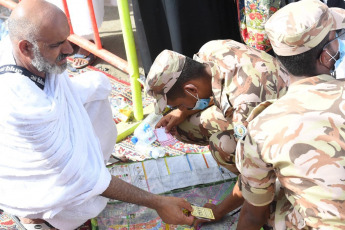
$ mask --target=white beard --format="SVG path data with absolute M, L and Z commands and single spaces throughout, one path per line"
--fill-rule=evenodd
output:
M 67 63 L 63 64 L 64 65 L 59 66 L 55 64 L 50 64 L 41 54 L 38 47 L 37 43 L 33 42 L 33 50 L 34 58 L 31 63 L 39 72 L 43 72 L 51 74 L 59 74 L 63 73 L 66 69 L 67 67 Z M 57 60 L 61 60 L 61 53 L 57 59 Z

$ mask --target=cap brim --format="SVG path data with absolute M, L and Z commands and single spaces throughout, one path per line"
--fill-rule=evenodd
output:
M 329 8 L 330 11 L 334 19 L 334 23 L 331 29 L 333 30 L 337 30 L 345 28 L 345 9 L 337 8 Z

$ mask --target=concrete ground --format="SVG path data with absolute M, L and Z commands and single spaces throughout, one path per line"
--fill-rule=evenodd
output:
M 122 33 L 121 25 L 119 17 L 118 7 L 113 5 L 109 6 L 105 0 L 106 5 L 105 8 L 105 13 L 104 20 L 101 27 L 99 30 L 100 37 L 103 44 L 103 48 L 109 51 L 122 59 L 127 60 L 125 48 Z M 107 72 L 116 77 L 122 80 L 129 82 L 129 75 L 123 72 L 115 67 L 104 61 L 98 58 L 93 65 L 93 66 Z M 130 14 L 132 20 L 133 33 L 136 41 L 136 29 L 133 14 L 131 0 L 128 0 L 129 4 Z M 139 51 L 136 46 L 139 66 L 142 66 Z M 144 71 L 142 67 L 140 67 L 139 71 L 141 75 L 144 75 Z

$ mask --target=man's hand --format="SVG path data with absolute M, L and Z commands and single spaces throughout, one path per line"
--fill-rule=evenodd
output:
M 159 205 L 160 203 L 159 207 L 155 208 L 158 214 L 164 222 L 168 224 L 181 225 L 192 225 L 193 223 L 194 217 L 192 216 L 187 216 L 183 213 L 183 209 L 186 209 L 191 212 L 192 208 L 190 204 L 185 200 L 181 198 L 162 196 L 159 197 L 160 200 Z
M 120 179 L 114 176 L 112 176 L 110 183 L 108 187 L 101 195 L 108 198 L 113 199 L 144 206 L 156 210 L 158 214 L 166 224 L 186 225 L 192 225 L 194 218 L 193 216 L 187 216 L 183 213 L 183 209 L 187 209 L 188 211 L 192 211 L 191 205 L 185 200 L 181 198 L 170 197 L 153 194 L 143 190 Z
M 171 112 L 163 117 L 157 124 L 155 128 L 165 127 L 165 131 L 168 133 L 170 133 L 173 135 L 177 135 L 176 126 L 182 123 L 188 116 L 189 115 L 185 112 L 178 109 L 176 109 Z
M 225 215 L 221 213 L 218 207 L 218 205 L 212 204 L 210 203 L 206 203 L 203 207 L 212 209 L 213 213 L 213 214 L 215 218 L 214 220 L 210 219 L 211 220 L 199 219 L 196 218 L 196 219 L 193 225 L 194 229 L 198 229 L 198 226 L 203 223 L 207 222 L 207 223 L 211 222 L 215 222 L 220 220 L 220 219 Z

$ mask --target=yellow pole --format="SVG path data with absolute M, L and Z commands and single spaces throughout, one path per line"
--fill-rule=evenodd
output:
M 141 88 L 140 84 L 138 80 L 139 76 L 139 70 L 134 39 L 131 22 L 128 4 L 128 0 L 117 0 L 120 20 L 122 28 L 123 35 L 126 53 L 127 59 L 129 66 L 129 72 L 131 84 L 132 94 L 134 117 L 137 121 L 143 120 L 143 110 L 141 92 Z

